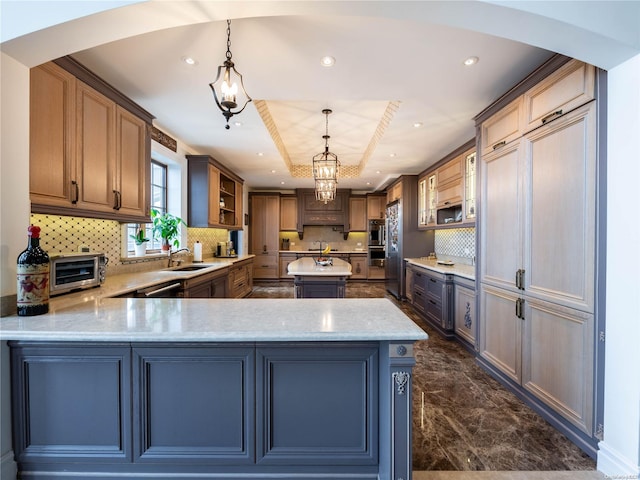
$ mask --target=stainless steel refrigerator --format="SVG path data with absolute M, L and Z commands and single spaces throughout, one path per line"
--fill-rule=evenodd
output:
M 402 198 L 386 205 L 386 232 L 385 255 L 385 284 L 387 291 L 399 299 L 406 297 L 405 286 L 405 258 L 413 258 L 425 256 L 434 251 L 434 234 L 433 230 L 424 231 L 418 230 L 417 201 L 417 176 L 402 176 Z

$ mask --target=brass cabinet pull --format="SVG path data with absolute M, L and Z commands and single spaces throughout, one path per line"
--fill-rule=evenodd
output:
M 560 109 L 542 118 L 542 124 L 544 124 L 558 116 L 562 115 L 563 111 L 564 110 Z
M 503 140 L 503 141 L 497 143 L 493 145 L 492 149 L 495 150 L 506 145 L 506 141 Z

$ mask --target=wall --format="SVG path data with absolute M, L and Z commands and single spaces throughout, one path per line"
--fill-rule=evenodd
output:
M 640 226 L 634 216 L 638 203 L 637 193 L 640 176 L 640 164 L 638 157 L 640 146 L 640 54 L 634 58 L 608 72 L 608 97 L 607 228 L 607 265 L 606 280 L 607 284 L 606 315 L 604 427 L 604 441 L 599 444 L 598 469 L 613 478 L 638 478 L 640 474 L 640 353 L 640 312 L 639 257 L 634 248 L 629 255 L 629 245 L 636 245 L 640 234 Z
M 15 309 L 16 281 L 16 260 L 18 255 L 26 246 L 26 234 L 29 221 L 30 204 L 28 190 L 29 141 L 29 69 L 2 53 L 0 57 L 0 102 L 2 106 L 0 126 L 1 139 L 0 150 L 0 290 L 2 297 L 2 315 L 7 304 Z M 16 465 L 13 459 L 11 435 L 10 395 L 9 352 L 6 342 L 0 342 L 0 478 L 11 479 L 16 478 Z

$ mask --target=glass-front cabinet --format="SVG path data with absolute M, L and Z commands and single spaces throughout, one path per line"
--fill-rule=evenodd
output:
M 465 161 L 465 196 L 464 200 L 465 206 L 465 221 L 475 221 L 476 215 L 476 152 L 474 151 L 466 156 Z
M 430 226 L 435 226 L 436 222 L 436 207 L 437 201 L 436 178 L 436 174 L 433 173 L 419 178 L 418 183 L 418 226 L 423 228 Z
M 444 226 L 467 226 L 475 223 L 477 209 L 476 202 L 476 154 L 474 142 L 470 141 L 463 147 L 439 162 L 434 169 L 423 172 L 418 180 L 418 228 L 423 229 Z

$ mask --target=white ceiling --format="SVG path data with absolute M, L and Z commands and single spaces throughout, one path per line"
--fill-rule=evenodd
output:
M 474 136 L 473 117 L 550 56 L 553 52 L 461 26 L 480 19 L 470 16 L 483 2 L 274 2 L 166 1 L 162 2 L 128 2 L 134 5 L 85 18 L 84 30 L 69 22 L 3 43 L 3 51 L 33 60 L 49 50 L 71 55 L 157 117 L 154 124 L 185 144 L 192 153 L 210 154 L 240 175 L 249 187 L 286 189 L 314 186 L 311 178 L 294 178 L 290 173 L 291 165 L 311 165 L 312 156 L 324 150 L 325 117 L 321 109 L 330 108 L 335 112 L 329 116 L 330 149 L 344 164 L 364 167 L 358 177 L 340 179 L 339 187 L 365 191 L 378 189 L 400 174 L 417 174 Z M 225 121 L 215 104 L 209 87 L 226 52 L 226 18 L 232 18 L 231 49 L 237 69 L 244 75 L 245 88 L 254 100 L 238 118 L 242 125 L 224 129 Z M 266 104 L 282 143 L 277 146 L 255 105 Z M 572 47 L 559 32 L 553 50 L 569 54 Z M 635 1 L 620 11 L 625 21 L 639 11 Z M 509 26 L 532 43 L 527 24 Z M 326 54 L 336 57 L 335 67 L 322 67 L 319 60 Z M 62 46 L 45 43 L 46 33 L 55 33 Z M 469 68 L 462 64 L 468 56 L 479 56 L 479 63 Z M 603 22 L 614 30 L 622 36 L 624 23 Z M 599 45 L 613 40 L 602 35 L 603 26 L 597 25 Z M 197 66 L 189 67 L 181 59 L 187 55 L 197 60 Z M 371 4 L 376 14 L 367 15 L 361 6 Z M 377 138 L 375 134 L 381 123 L 387 126 Z M 587 4 L 605 4 L 609 2 L 580 2 Z M 486 26 L 495 19 L 486 16 Z

